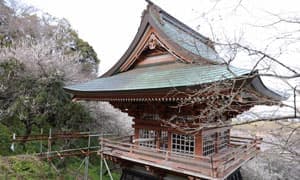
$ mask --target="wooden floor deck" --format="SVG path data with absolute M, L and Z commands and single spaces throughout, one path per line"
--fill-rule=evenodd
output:
M 168 151 L 140 146 L 130 143 L 125 143 L 121 141 L 106 139 L 101 139 L 102 149 L 101 147 L 100 153 L 112 159 L 117 158 L 123 160 L 166 170 L 184 174 L 188 176 L 210 179 L 224 179 L 237 169 L 244 163 L 255 156 L 259 150 L 258 145 L 261 140 L 241 137 L 231 137 L 229 147 L 225 150 L 211 156 L 206 156 L 184 155 Z

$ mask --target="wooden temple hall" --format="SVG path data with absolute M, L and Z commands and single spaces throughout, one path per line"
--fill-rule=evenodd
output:
M 256 155 L 259 149 L 259 140 L 255 138 L 235 137 L 230 135 L 230 119 L 248 110 L 255 105 L 264 104 L 273 104 L 281 101 L 283 97 L 267 88 L 261 80 L 257 71 L 254 72 L 226 65 L 214 48 L 212 41 L 187 26 L 166 12 L 156 5 L 149 1 L 147 8 L 142 15 L 140 26 L 134 39 L 125 53 L 111 69 L 99 78 L 83 83 L 65 87 L 66 91 L 72 94 L 74 100 L 105 101 L 124 112 L 133 117 L 134 136 L 127 142 L 123 140 L 118 141 L 107 138 L 101 139 L 101 149 L 100 154 L 118 164 L 122 167 L 123 171 L 121 179 L 129 180 L 134 179 L 241 179 L 239 169 L 243 164 Z M 221 106 L 226 106 L 221 112 Z M 259 99 L 266 100 L 260 103 Z

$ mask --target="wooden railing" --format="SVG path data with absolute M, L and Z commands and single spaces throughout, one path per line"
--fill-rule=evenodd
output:
M 235 137 L 231 137 L 229 147 L 225 150 L 211 156 L 201 156 L 177 153 L 164 150 L 140 146 L 130 143 L 126 143 L 122 140 L 116 140 L 101 138 L 100 141 L 100 145 L 102 145 L 101 152 L 104 154 L 112 156 L 127 157 L 131 159 L 142 160 L 146 162 L 158 164 L 162 167 L 166 167 L 166 169 L 175 171 L 179 171 L 180 169 L 200 174 L 202 174 L 207 177 L 218 178 L 226 177 L 228 175 L 233 171 L 241 166 L 245 162 L 255 156 L 258 149 L 258 145 L 262 139 L 253 138 Z M 172 162 L 171 164 L 168 162 Z
M 218 154 L 213 157 L 213 163 L 214 171 L 213 169 L 214 177 L 222 177 L 227 175 L 238 167 L 240 166 L 248 160 L 254 157 L 258 151 L 259 150 L 259 146 L 257 146 L 261 143 L 262 139 L 263 138 L 249 138 L 243 137 L 231 136 L 230 138 L 230 142 L 229 146 L 231 147 L 229 150 L 224 153 L 222 153 Z

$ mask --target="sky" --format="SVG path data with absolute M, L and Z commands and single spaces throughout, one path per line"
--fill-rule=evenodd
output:
M 133 39 L 138 29 L 142 13 L 147 4 L 144 0 L 73 0 L 22 0 L 22 1 L 38 8 L 54 16 L 67 19 L 82 38 L 90 43 L 96 51 L 101 62 L 99 75 L 105 72 L 116 63 L 126 50 Z M 251 30 L 251 26 L 266 18 L 266 12 L 285 14 L 297 12 L 300 9 L 296 0 L 277 1 L 271 0 L 242 0 L 240 5 L 240 0 L 234 0 L 230 1 L 222 0 L 187 0 L 183 1 L 175 0 L 153 0 L 155 3 L 180 20 L 208 37 L 213 38 L 214 36 L 210 27 L 211 25 L 215 34 L 221 36 L 225 33 L 234 36 L 245 36 L 253 42 L 262 39 L 265 35 L 264 30 L 259 29 Z
M 202 34 L 216 41 L 223 41 L 229 39 L 239 41 L 240 43 L 249 45 L 270 53 L 292 67 L 297 68 L 300 72 L 300 47 L 299 43 L 291 43 L 272 38 L 283 32 L 292 32 L 299 29 L 299 25 L 295 27 L 291 25 L 261 27 L 277 20 L 276 14 L 280 14 L 283 18 L 292 18 L 296 15 L 300 18 L 300 2 L 297 0 L 235 0 L 180 0 L 151 0 L 156 4 L 181 21 Z M 93 46 L 98 55 L 100 62 L 99 75 L 103 74 L 116 63 L 126 50 L 133 39 L 138 29 L 143 11 L 146 7 L 147 3 L 143 0 L 39 0 L 20 0 L 23 2 L 36 7 L 41 10 L 59 18 L 66 18 L 74 29 L 78 32 L 79 36 Z M 243 68 L 252 67 L 253 63 L 247 54 L 240 57 L 235 65 Z M 273 79 L 264 78 L 264 83 L 274 89 L 280 89 L 283 87 L 281 83 Z M 292 81 L 292 85 L 298 85 L 300 81 Z M 300 37 L 299 32 L 295 36 Z M 280 52 L 288 52 L 283 54 Z

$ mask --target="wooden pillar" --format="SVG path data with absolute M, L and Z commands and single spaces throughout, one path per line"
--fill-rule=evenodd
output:
M 168 133 L 168 149 L 167 150 L 171 152 L 172 150 L 172 134 L 169 130 Z
M 214 134 L 216 135 L 215 140 L 215 153 L 218 153 L 219 145 L 219 135 L 220 131 L 219 130 Z
M 134 131 L 134 139 L 139 139 L 139 128 L 135 128 Z M 135 145 L 138 145 L 140 143 L 136 142 L 135 141 Z
M 156 133 L 155 141 L 156 143 L 156 149 L 160 149 L 161 135 L 161 130 L 157 130 Z
M 231 143 L 231 129 L 232 128 L 228 129 L 228 142 L 227 146 L 229 147 Z
M 198 156 L 202 156 L 203 154 L 203 147 L 202 143 L 203 145 L 202 141 L 203 143 L 202 138 L 202 131 L 198 133 L 195 135 L 195 155 Z

